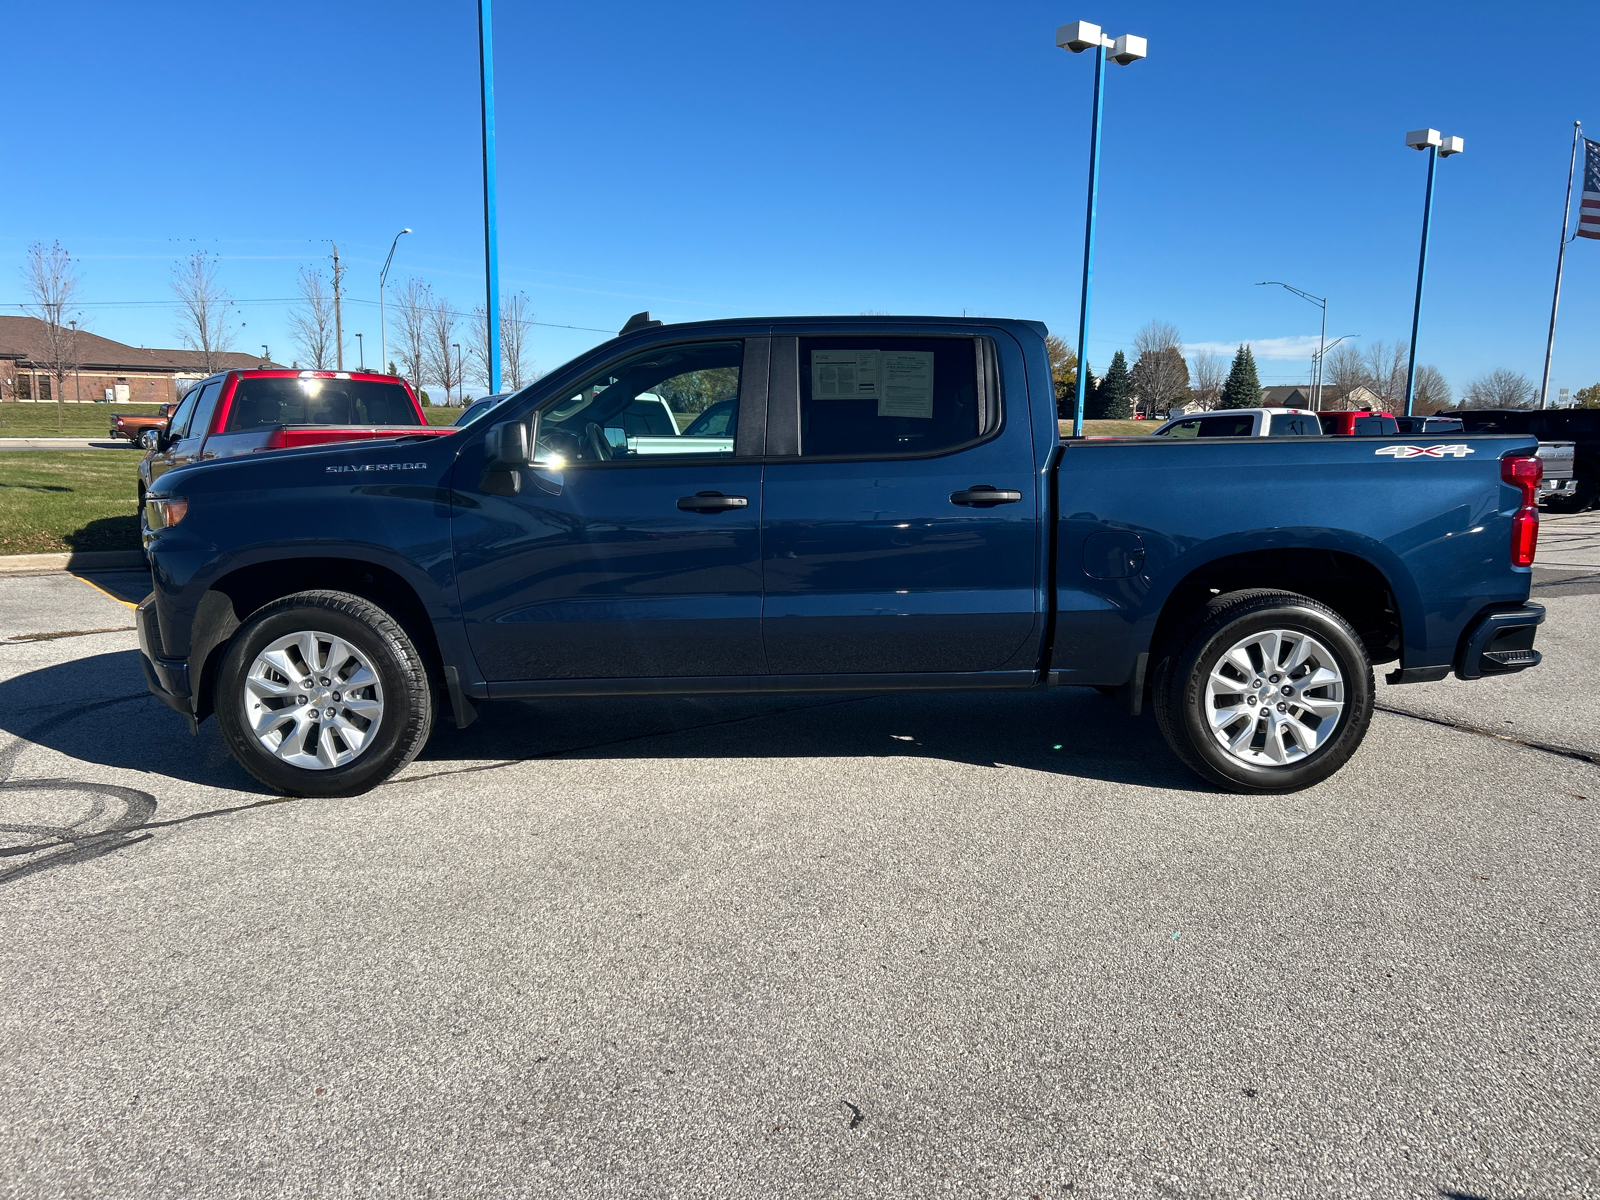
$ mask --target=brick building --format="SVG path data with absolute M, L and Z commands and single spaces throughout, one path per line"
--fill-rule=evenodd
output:
M 85 331 L 67 332 L 68 356 L 74 361 L 61 382 L 61 399 L 68 403 L 103 401 L 150 404 L 174 401 L 189 382 L 206 374 L 200 354 L 190 350 L 137 348 Z M 52 369 L 47 325 L 36 317 L 0 316 L 0 402 L 55 402 L 58 382 Z M 217 369 L 279 366 L 258 356 L 239 353 L 213 355 Z

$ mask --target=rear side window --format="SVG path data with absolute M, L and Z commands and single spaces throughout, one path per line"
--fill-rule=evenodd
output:
M 1272 416 L 1269 431 L 1271 436 L 1296 436 L 1321 435 L 1321 429 L 1314 417 L 1301 414 L 1277 414 Z
M 246 378 L 239 381 L 229 413 L 225 431 L 232 432 L 281 425 L 371 425 L 414 426 L 419 424 L 415 409 L 403 385 L 364 380 L 308 378 Z
M 1398 432 L 1397 424 L 1394 418 L 1377 416 L 1363 416 L 1355 418 L 1352 433 L 1357 436 L 1372 436 L 1391 435 Z
M 800 338 L 800 451 L 803 456 L 857 456 L 888 457 L 937 453 L 975 441 L 986 432 L 976 343 L 970 338 L 855 338 Z
M 1249 415 L 1224 417 L 1207 417 L 1200 420 L 1197 437 L 1227 437 L 1250 436 L 1254 433 L 1254 418 Z

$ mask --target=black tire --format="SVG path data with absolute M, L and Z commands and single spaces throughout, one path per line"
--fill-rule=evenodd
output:
M 1153 706 L 1160 730 L 1177 757 L 1201 776 L 1227 790 L 1242 793 L 1283 793 L 1307 788 L 1337 772 L 1359 747 L 1369 726 L 1375 699 L 1371 662 L 1358 636 L 1338 613 L 1318 601 L 1289 592 L 1252 590 L 1220 595 L 1205 606 L 1170 639 L 1152 678 Z M 1214 701 L 1206 685 L 1227 652 L 1252 635 L 1275 630 L 1310 636 L 1328 652 L 1343 683 L 1343 704 L 1337 716 L 1323 718 L 1335 722 L 1332 732 L 1323 735 L 1320 722 L 1312 732 L 1321 742 L 1314 749 L 1292 746 L 1298 757 L 1279 765 L 1248 761 L 1226 748 L 1213 731 L 1208 708 Z M 1268 713 L 1258 726 L 1252 701 L 1249 720 L 1233 727 L 1239 731 L 1256 728 L 1255 737 L 1264 739 Z M 1264 752 L 1251 743 L 1241 753 L 1260 757 Z M 1295 701 L 1272 696 L 1273 706 L 1285 701 L 1295 715 Z M 1280 686 L 1269 665 L 1261 674 Z M 1259 693 L 1241 685 L 1240 699 Z M 1285 676 L 1282 687 L 1295 683 Z
M 380 607 L 360 597 L 336 591 L 307 591 L 284 597 L 260 609 L 237 631 L 218 671 L 214 688 L 214 708 L 225 743 L 242 766 L 265 785 L 295 796 L 351 796 L 377 786 L 416 758 L 432 730 L 434 704 L 426 668 L 414 644 L 396 621 Z M 287 763 L 267 750 L 249 727 L 246 711 L 246 678 L 258 655 L 276 640 L 304 631 L 322 632 L 343 640 L 369 664 L 381 687 L 382 710 L 368 741 L 348 763 L 316 770 Z

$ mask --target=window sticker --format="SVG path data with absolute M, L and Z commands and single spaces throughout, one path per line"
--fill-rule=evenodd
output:
M 814 399 L 880 398 L 879 378 L 880 352 L 873 350 L 817 350 L 812 352 L 812 395 Z
M 881 389 L 878 399 L 878 416 L 929 419 L 933 417 L 934 352 L 884 352 L 881 357 Z

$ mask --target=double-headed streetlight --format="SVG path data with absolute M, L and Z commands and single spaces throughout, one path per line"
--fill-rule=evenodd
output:
M 364 347 L 363 334 L 357 331 L 354 335 L 358 342 L 359 370 L 364 371 Z
M 1464 151 L 1464 140 L 1459 137 L 1445 137 L 1432 128 L 1408 132 L 1405 137 L 1406 145 L 1417 150 L 1427 150 L 1429 155 L 1420 251 L 1406 384 L 1405 415 L 1412 415 L 1416 369 L 1416 352 L 1434 188 L 1436 159 Z
M 413 232 L 410 228 L 405 228 L 396 234 L 391 244 L 391 248 L 380 271 L 380 370 L 387 370 L 386 345 L 385 295 L 386 276 L 393 258 L 399 237 Z
M 1263 281 L 1256 286 L 1279 286 L 1304 299 L 1318 306 L 1322 314 L 1319 350 L 1313 357 L 1313 377 L 1311 381 L 1313 411 L 1320 411 L 1321 385 L 1320 364 L 1326 349 L 1326 298 L 1315 296 L 1301 289 L 1280 281 Z
M 1105 63 L 1108 57 L 1120 65 L 1128 65 L 1147 56 L 1146 38 L 1128 34 L 1113 39 L 1104 35 L 1098 25 L 1080 21 L 1057 27 L 1056 45 L 1077 54 L 1092 48 L 1095 52 L 1095 70 L 1092 115 L 1084 260 L 1080 309 L 1077 378 L 1072 436 L 1081 436 L 1084 417 L 1087 373 L 1087 332 L 1091 293 L 1092 263 L 1095 231 Z

